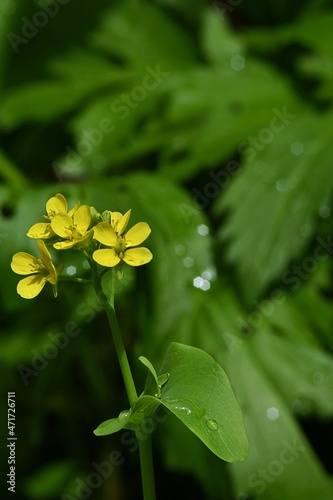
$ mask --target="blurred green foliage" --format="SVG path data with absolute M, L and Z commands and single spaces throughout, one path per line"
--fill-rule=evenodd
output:
M 75 284 L 61 284 L 57 300 L 47 288 L 34 301 L 24 301 L 15 292 L 18 279 L 10 269 L 11 255 L 18 251 L 35 252 L 35 243 L 25 236 L 29 227 L 43 216 L 46 199 L 61 191 L 72 205 L 78 199 L 97 208 L 124 211 L 132 207 L 133 223 L 144 219 L 153 229 L 148 243 L 155 257 L 145 269 L 127 270 L 117 293 L 117 308 L 136 378 L 143 388 L 145 372 L 137 358 L 144 353 L 158 368 L 170 341 L 184 342 L 207 350 L 226 371 L 243 410 L 250 444 L 250 455 L 243 463 L 227 464 L 218 459 L 171 416 L 157 425 L 154 435 L 158 498 L 297 500 L 332 499 L 332 471 L 333 362 L 332 253 L 333 18 L 330 1 L 218 1 L 214 3 L 165 0 L 84 3 L 77 0 L 32 1 L 2 0 L 0 8 L 0 118 L 1 140 L 0 162 L 1 316 L 0 360 L 2 397 L 1 418 L 6 419 L 6 391 L 16 391 L 17 491 L 22 500 L 73 498 L 116 499 L 141 498 L 138 459 L 129 436 L 96 438 L 92 432 L 100 422 L 118 414 L 127 404 L 106 321 L 90 290 Z M 85 275 L 84 263 L 78 254 L 70 251 L 65 257 L 80 277 Z M 7 474 L 7 450 L 2 439 L 1 453 Z M 11 498 L 6 487 L 2 498 Z

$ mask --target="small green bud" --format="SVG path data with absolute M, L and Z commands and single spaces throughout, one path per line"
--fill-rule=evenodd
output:
M 102 216 L 101 216 L 103 221 L 109 223 L 111 223 L 111 212 L 109 210 L 105 210 L 102 214 Z
M 95 207 L 90 206 L 91 218 L 91 227 L 93 227 L 98 224 L 98 223 L 103 221 L 102 215 L 95 209 Z

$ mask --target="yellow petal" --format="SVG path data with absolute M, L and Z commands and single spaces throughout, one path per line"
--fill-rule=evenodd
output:
M 45 244 L 42 240 L 38 240 L 37 243 L 38 249 L 42 260 L 46 268 L 48 269 L 51 267 L 52 263 L 52 258 Z
M 94 227 L 94 238 L 101 243 L 108 246 L 112 247 L 117 246 L 118 243 L 118 239 L 116 234 L 114 230 L 111 225 L 111 224 L 104 222 L 103 222 L 98 224 L 98 225 Z
M 63 213 L 66 214 L 67 212 L 67 202 L 65 198 L 62 194 L 58 193 L 53 197 L 48 200 L 46 204 L 46 211 L 50 218 L 59 213 Z
M 140 222 L 135 225 L 127 232 L 125 236 L 126 242 L 126 247 L 129 247 L 136 246 L 142 243 L 149 235 L 151 231 L 151 230 L 148 224 L 144 222 Z
M 129 265 L 134 266 L 138 266 L 143 265 L 151 261 L 153 257 L 152 253 L 146 248 L 145 247 L 142 247 L 138 248 L 134 248 L 126 250 L 124 254 L 123 260 Z
M 81 205 L 74 214 L 73 219 L 78 231 L 82 234 L 84 234 L 88 229 L 90 224 L 91 218 L 91 214 L 90 207 L 87 205 Z
M 93 258 L 97 263 L 102 265 L 106 267 L 113 267 L 117 265 L 120 261 L 119 257 L 116 253 L 114 249 L 99 249 L 101 250 L 96 250 L 93 254 Z
M 29 230 L 27 234 L 28 237 L 33 238 L 49 238 L 53 236 L 55 234 L 52 229 L 50 223 L 37 223 L 32 226 Z
M 58 250 L 64 250 L 69 249 L 74 247 L 76 243 L 75 240 L 67 240 L 63 241 L 57 242 L 53 244 L 53 247 Z
M 126 228 L 128 224 L 130 218 L 131 212 L 131 210 L 129 210 L 123 215 L 118 212 L 112 212 L 111 215 L 111 222 L 113 227 L 115 231 L 118 235 L 122 235 Z
M 76 212 L 80 205 L 80 204 L 79 200 L 74 207 L 68 212 L 68 215 L 71 217 L 73 217 L 74 213 Z
M 46 277 L 49 282 L 53 284 L 57 283 L 57 273 L 54 264 L 53 264 L 51 255 L 48 250 L 45 244 L 42 240 L 38 240 L 37 243 L 38 247 L 41 257 L 43 263 L 45 267 L 48 271 L 49 273 L 47 277 Z
M 39 262 L 37 258 L 25 252 L 18 252 L 12 257 L 11 267 L 14 272 L 21 275 L 26 275 L 38 272 Z
M 31 299 L 37 296 L 42 290 L 46 283 L 46 278 L 39 274 L 30 276 L 20 281 L 17 286 L 17 293 L 22 297 L 27 299 Z
M 123 216 L 124 215 L 119 212 L 110 212 L 111 219 L 111 223 L 114 229 L 116 230 L 117 227 L 119 222 Z
M 73 225 L 73 221 L 71 217 L 68 215 L 62 214 L 58 214 L 52 218 L 51 225 L 53 231 L 59 236 L 63 238 L 70 238 L 72 233 L 71 229 Z

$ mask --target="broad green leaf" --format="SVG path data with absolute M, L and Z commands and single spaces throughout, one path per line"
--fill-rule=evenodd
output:
M 295 114 L 301 106 L 290 88 L 287 81 L 268 66 L 253 60 L 249 57 L 245 57 L 244 62 L 245 66 L 238 71 L 225 64 L 197 67 L 180 77 L 172 93 L 167 122 L 174 131 L 174 139 L 170 141 L 162 156 L 160 168 L 169 176 L 181 180 L 190 177 L 200 169 L 216 167 L 220 162 L 228 159 L 236 150 L 243 155 L 241 144 L 263 128 L 269 127 L 276 113 L 281 114 L 286 107 L 289 113 Z M 212 180 L 208 178 L 207 183 Z
M 161 370 L 170 374 L 167 384 L 162 388 L 160 402 L 182 421 L 189 429 L 197 435 L 211 451 L 221 458 L 229 462 L 242 460 L 246 458 L 248 445 L 242 418 L 242 414 L 227 377 L 222 369 L 211 356 L 199 349 L 173 342 L 170 347 L 165 357 Z
M 48 122 L 75 108 L 80 101 L 87 93 L 87 89 L 82 84 L 75 87 L 69 84 L 50 81 L 40 81 L 9 90 L 3 97 L 0 115 L 0 124 L 3 129 L 7 130 L 11 130 L 20 125 L 31 121 Z
M 261 341 L 259 335 L 256 342 L 250 340 L 234 351 L 230 357 L 230 362 L 227 366 L 234 385 L 235 391 L 241 403 L 248 410 L 243 414 L 249 439 L 250 449 L 248 460 L 238 464 L 231 464 L 230 468 L 236 487 L 236 494 L 257 498 L 264 493 L 266 498 L 272 500 L 301 498 L 307 500 L 315 498 L 331 498 L 333 491 L 332 486 L 323 468 L 299 426 L 291 413 L 290 408 L 276 388 L 274 379 L 267 377 L 262 362 L 262 354 L 257 353 L 257 342 Z M 265 350 L 265 356 L 269 358 L 269 351 Z M 280 357 L 280 363 L 284 362 Z
M 134 67 L 138 67 L 143 70 L 147 64 L 157 64 L 161 66 L 162 71 L 170 71 L 176 69 L 182 69 L 192 63 L 194 58 L 194 51 L 191 40 L 180 26 L 162 11 L 149 2 L 143 1 L 139 3 L 135 1 L 127 1 L 112 9 L 103 20 L 102 26 L 91 38 L 93 45 L 109 52 Z
M 160 125 L 160 117 L 155 115 L 155 110 L 161 100 L 160 94 L 161 90 L 159 85 L 150 90 L 142 87 L 142 75 L 135 73 L 131 79 L 122 85 L 121 90 L 110 90 L 107 94 L 97 98 L 90 103 L 70 122 L 69 127 L 74 137 L 74 144 L 75 158 L 70 154 L 63 158 L 73 169 L 83 164 L 91 175 L 102 172 L 110 168 L 114 169 L 125 163 L 139 158 L 161 148 L 165 141 L 165 134 Z M 131 91 L 137 87 L 141 87 L 139 91 L 140 101 L 136 100 L 136 93 Z M 127 100 L 126 95 L 130 101 L 126 105 Z
M 55 57 L 48 62 L 49 73 L 55 77 L 21 85 L 9 90 L 4 94 L 0 116 L 0 123 L 4 129 L 9 130 L 28 122 L 49 122 L 74 109 L 84 97 L 93 98 L 93 92 L 105 88 L 115 88 L 119 85 L 123 86 L 127 83 L 133 81 L 132 73 L 121 69 L 99 55 L 92 52 L 75 49 L 60 58 Z M 105 110 L 101 120 L 105 118 Z M 92 124 L 86 128 L 91 130 Z
M 214 63 L 222 63 L 230 67 L 231 58 L 235 56 L 244 56 L 244 48 L 238 33 L 233 32 L 225 16 L 223 20 L 219 18 L 215 11 L 210 8 L 205 14 L 206 14 L 203 19 L 201 38 L 202 36 L 201 44 L 205 53 L 206 57 Z
M 220 230 L 220 238 L 225 249 L 224 240 L 229 240 L 227 251 L 228 260 L 236 263 L 243 288 L 248 298 L 253 300 L 272 280 L 279 279 L 285 285 L 292 284 L 292 272 L 287 275 L 286 267 L 293 259 L 297 259 L 316 233 L 316 223 L 321 207 L 328 205 L 333 186 L 333 177 L 331 173 L 333 114 L 329 113 L 324 117 L 313 114 L 298 116 L 291 114 L 285 118 L 284 126 L 280 121 L 281 131 L 277 132 L 267 129 L 270 139 L 268 143 L 260 140 L 263 135 L 258 134 L 256 143 L 245 142 L 243 151 L 247 159 L 246 168 L 241 168 L 241 172 L 233 181 L 227 192 L 222 192 L 215 206 L 215 213 L 228 212 L 228 221 Z M 315 168 L 317 175 L 312 175 Z M 324 246 L 322 253 L 326 251 Z
M 332 369 L 332 360 L 317 347 L 311 349 L 302 343 L 302 337 L 293 340 L 296 321 L 288 327 L 288 322 L 279 322 L 279 336 L 274 333 L 270 324 L 273 318 L 284 316 L 284 304 L 273 306 L 274 314 L 267 317 L 262 314 L 259 323 L 250 336 L 241 336 L 239 323 L 249 316 L 243 311 L 230 290 L 220 291 L 216 288 L 211 292 L 201 293 L 197 292 L 192 314 L 184 317 L 172 335 L 180 341 L 190 342 L 209 352 L 213 352 L 220 363 L 225 368 L 239 403 L 244 413 L 245 427 L 248 432 L 250 452 L 249 458 L 241 464 L 232 465 L 232 474 L 237 494 L 256 498 L 257 491 L 262 490 L 263 485 L 260 470 L 274 469 L 273 462 L 286 455 L 289 446 L 295 455 L 295 461 L 284 465 L 283 470 L 274 480 L 266 482 L 268 498 L 293 500 L 304 494 L 307 499 L 319 497 L 330 498 L 330 487 L 325 474 L 311 446 L 302 433 L 296 420 L 297 416 L 314 412 L 322 418 L 328 418 L 332 411 L 332 388 L 330 384 Z M 192 463 L 190 456 L 186 460 L 187 468 L 194 468 L 198 458 L 194 454 Z M 173 453 L 173 466 L 177 468 L 177 455 Z M 326 316 L 326 330 L 331 322 Z M 308 307 L 303 303 L 303 316 Z M 261 307 L 268 307 L 266 303 L 257 303 Z M 316 482 L 312 482 L 312 476 L 317 477 Z M 216 485 L 215 496 L 220 491 Z M 257 320 L 259 309 L 255 308 Z
M 297 416 L 303 417 L 315 414 L 324 419 L 333 416 L 333 384 L 330 377 L 333 372 L 333 357 L 318 348 L 307 346 L 297 341 L 282 339 L 270 332 L 261 334 L 261 340 L 257 341 L 254 348 L 262 361 L 262 366 L 268 374 L 269 378 L 273 379 L 280 392 L 287 400 L 293 413 Z M 268 351 L 270 353 L 269 357 L 265 356 Z M 293 383 L 289 384 L 291 379 Z

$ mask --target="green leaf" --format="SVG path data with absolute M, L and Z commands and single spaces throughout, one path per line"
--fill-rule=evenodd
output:
M 240 408 L 233 392 L 226 374 L 213 358 L 203 351 L 197 348 L 173 342 L 170 347 L 165 357 L 161 370 L 163 372 L 167 371 L 170 375 L 168 382 L 162 389 L 160 401 L 194 433 L 200 438 L 209 449 L 219 457 L 230 462 L 243 460 L 247 456 L 248 444 Z
M 102 423 L 93 431 L 96 436 L 102 436 L 111 434 L 115 433 L 124 428 L 130 418 L 131 412 L 130 410 L 125 410 L 120 413 L 118 417 L 107 420 Z
M 68 84 L 64 82 L 60 83 L 46 80 L 25 85 L 9 90 L 3 97 L 0 116 L 0 125 L 6 130 L 10 130 L 24 123 L 31 121 L 47 122 L 60 116 L 75 107 L 87 92 L 87 89 L 83 86 L 74 87 L 72 84 Z
M 152 395 L 156 397 L 159 397 L 162 386 L 167 382 L 169 378 L 169 374 L 165 373 L 159 376 L 157 376 L 156 370 L 148 359 L 143 356 L 140 356 L 139 359 L 148 369 L 149 371 L 146 382 L 144 390 L 144 395 Z
M 94 431 L 94 435 L 101 436 L 112 434 L 117 432 L 124 428 L 134 430 L 139 438 L 140 434 L 140 426 L 145 419 L 151 417 L 155 410 L 161 403 L 161 401 L 155 397 L 143 394 L 143 395 L 139 397 L 132 409 L 122 411 L 117 418 L 113 418 L 105 421 L 98 426 Z
M 266 492 L 264 498 L 272 500 L 278 500 L 282 498 L 311 500 L 315 498 L 332 498 L 332 485 L 321 464 L 291 412 L 289 407 L 275 386 L 274 380 L 267 376 L 263 367 L 263 356 L 267 358 L 268 363 L 272 358 L 266 348 L 263 353 L 258 353 L 258 343 L 262 342 L 259 335 L 241 345 L 232 353 L 228 367 L 239 399 L 248 410 L 244 416 L 250 444 L 250 451 L 248 460 L 238 464 L 230 464 L 230 470 L 236 485 L 236 492 L 239 496 L 259 498 L 260 493 Z M 275 377 L 280 376 L 276 371 L 280 369 L 276 366 Z M 279 358 L 279 364 L 283 363 L 283 358 Z
M 157 397 L 160 391 L 158 384 L 158 377 L 155 369 L 151 363 L 146 357 L 140 355 L 139 359 L 148 369 L 149 371 L 146 382 L 144 392 L 146 395 L 150 394 Z
M 202 39 L 201 44 L 208 59 L 215 63 L 221 63 L 229 65 L 232 57 L 238 55 L 243 55 L 244 49 L 239 36 L 230 27 L 226 17 L 221 20 L 216 13 L 210 7 L 203 19 L 202 34 Z
M 180 180 L 188 178 L 201 169 L 215 166 L 235 153 L 236 148 L 242 154 L 240 146 L 243 140 L 262 128 L 267 127 L 274 116 L 273 111 L 276 108 L 280 110 L 287 106 L 289 112 L 295 113 L 300 107 L 297 99 L 290 89 L 286 80 L 268 66 L 246 57 L 243 68 L 238 71 L 225 64 L 210 66 L 197 66 L 179 78 L 171 97 L 167 118 L 169 126 L 173 128 L 174 138 L 168 142 L 162 157 L 160 168 L 168 175 Z
M 215 206 L 215 213 L 229 212 L 228 222 L 221 227 L 219 234 L 221 240 L 230 239 L 227 255 L 229 261 L 235 262 L 238 267 L 243 289 L 249 298 L 255 298 L 273 279 L 280 278 L 284 284 L 289 284 L 293 273 L 283 273 L 291 259 L 297 259 L 316 232 L 316 223 L 321 207 L 328 204 L 333 186 L 331 167 L 333 152 L 331 133 L 333 121 L 333 113 L 324 116 L 310 114 L 297 117 L 292 114 L 284 117 L 284 128 L 278 132 L 268 131 L 271 138 L 269 143 L 260 142 L 260 133 L 256 147 L 247 140 L 244 144 L 244 152 L 247 158 L 246 169 L 242 168 L 226 193 L 222 193 Z M 312 175 L 315 168 L 316 176 Z M 282 125 L 282 121 L 276 123 Z
M 193 46 L 191 40 L 180 26 L 179 26 L 161 10 L 148 2 L 127 1 L 114 8 L 104 17 L 102 28 L 97 31 L 91 39 L 94 45 L 107 51 L 119 58 L 125 60 L 126 64 L 143 69 L 148 64 L 156 64 L 161 65 L 162 72 L 176 69 L 182 69 L 192 63 L 194 56 Z

